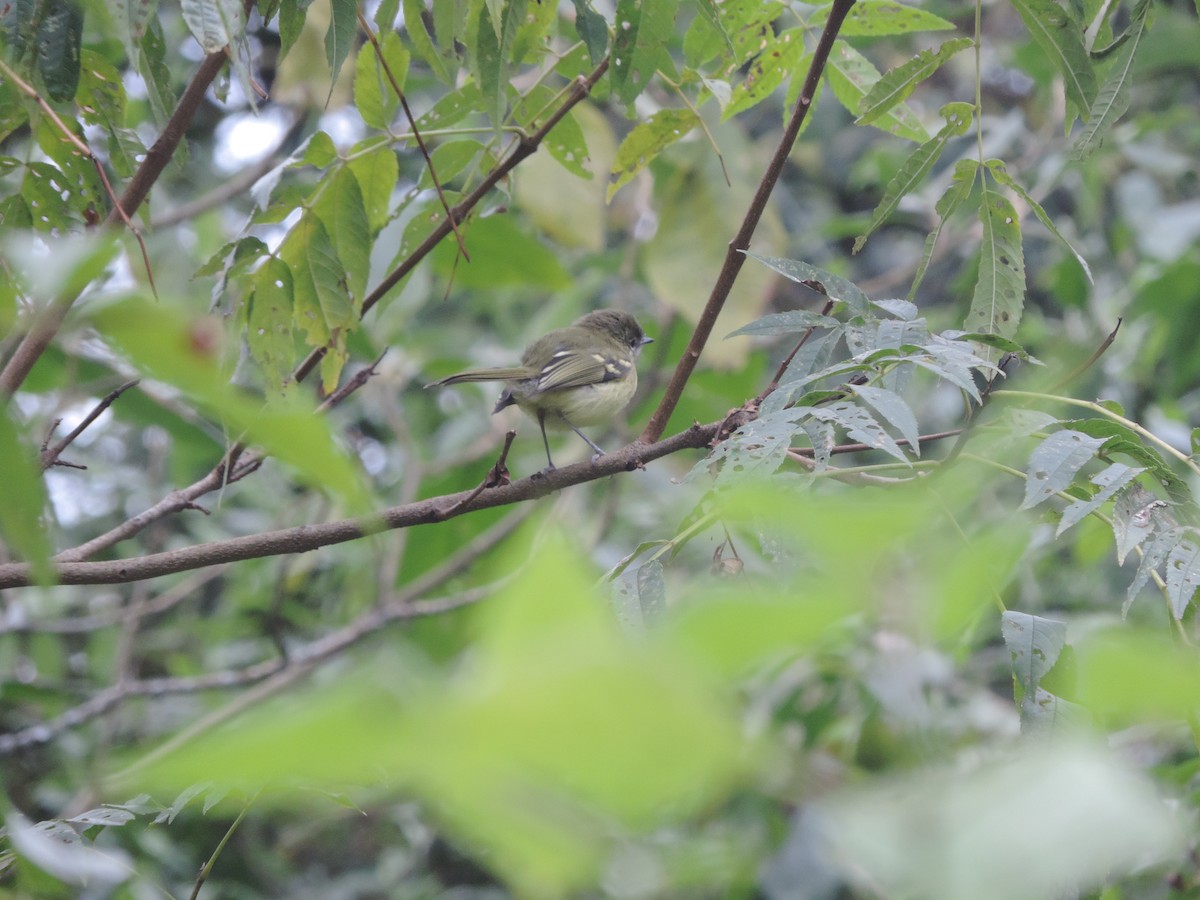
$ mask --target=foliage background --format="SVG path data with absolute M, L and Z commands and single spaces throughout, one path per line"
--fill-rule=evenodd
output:
M 0 361 L 4 616 L 0 638 L 0 740 L 7 808 L 2 888 L 18 896 L 996 896 L 1153 897 L 1196 894 L 1197 723 L 1195 465 L 1200 305 L 1196 9 L 1183 3 L 836 4 L 504 2 L 95 4 L 48 0 L 6 6 L 0 92 Z M 555 452 L 582 462 L 535 480 L 541 449 L 529 423 L 491 416 L 492 386 L 431 393 L 423 385 L 467 365 L 506 365 L 529 340 L 600 305 L 633 310 L 655 340 L 641 360 L 639 396 L 602 444 L 623 449 L 594 469 L 571 439 Z M 849 9 L 817 95 L 726 302 L 705 306 L 830 20 Z M 483 193 L 452 235 L 413 255 L 446 215 L 395 88 L 415 115 L 448 206 L 466 198 L 556 110 L 575 102 L 541 147 Z M 682 391 L 667 382 L 709 312 L 716 328 Z M 512 484 L 463 500 L 486 476 L 510 427 Z M 923 71 L 873 108 L 870 83 L 907 63 Z M 57 444 L 108 396 L 111 402 L 66 446 Z M 168 568 L 127 579 L 118 570 L 150 560 Z M 333 533 L 344 517 L 374 514 L 369 527 Z

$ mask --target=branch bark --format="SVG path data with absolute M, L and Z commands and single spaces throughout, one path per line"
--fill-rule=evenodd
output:
M 718 434 L 720 423 L 694 426 L 656 444 L 633 443 L 594 462 L 586 461 L 478 492 L 471 490 L 397 506 L 372 515 L 245 536 L 121 560 L 70 563 L 57 558 L 51 563 L 56 582 L 63 584 L 108 584 L 133 582 L 229 562 L 303 552 L 353 540 L 383 531 L 440 522 L 479 510 L 533 500 L 567 487 L 644 467 L 646 463 L 681 450 L 706 448 Z M 32 585 L 34 575 L 29 564 L 0 565 L 0 589 Z

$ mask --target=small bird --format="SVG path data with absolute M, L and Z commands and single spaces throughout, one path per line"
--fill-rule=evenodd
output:
M 425 386 L 431 388 L 466 382 L 499 381 L 507 383 L 493 410 L 493 414 L 514 404 L 540 424 L 550 470 L 554 468 L 545 429 L 573 429 L 600 456 L 605 452 L 578 428 L 608 422 L 630 402 L 637 388 L 636 361 L 644 344 L 652 342 L 632 315 L 621 310 L 605 309 L 587 314 L 568 327 L 554 330 L 529 345 L 523 353 L 520 366 L 466 370 Z

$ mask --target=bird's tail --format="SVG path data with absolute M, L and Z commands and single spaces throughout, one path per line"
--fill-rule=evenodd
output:
M 424 386 L 428 388 L 446 386 L 460 383 L 496 381 L 516 381 L 533 377 L 537 373 L 525 367 L 498 367 L 485 369 L 469 370 L 455 374 Z

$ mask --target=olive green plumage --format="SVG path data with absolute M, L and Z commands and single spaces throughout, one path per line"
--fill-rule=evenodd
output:
M 466 370 L 427 386 L 435 387 L 467 382 L 500 381 L 507 383 L 493 411 L 494 413 L 514 404 L 540 424 L 550 469 L 554 467 L 545 433 L 547 429 L 572 429 L 599 455 L 604 452 L 578 428 L 608 422 L 630 402 L 637 388 L 636 362 L 642 347 L 651 341 L 633 316 L 621 310 L 607 309 L 587 314 L 568 327 L 554 330 L 531 344 L 523 353 L 520 366 Z

